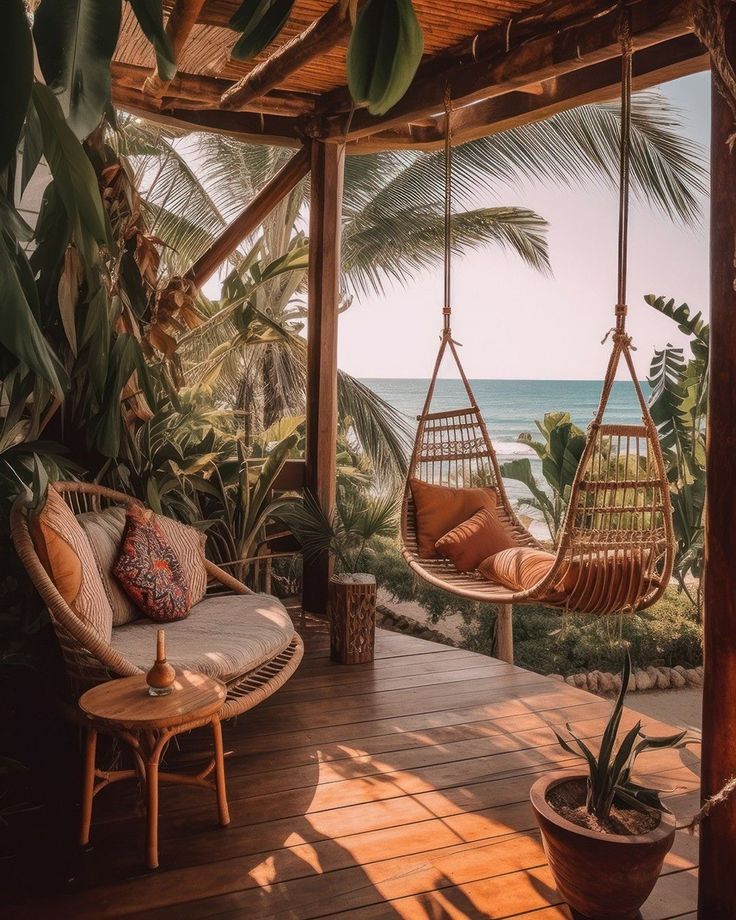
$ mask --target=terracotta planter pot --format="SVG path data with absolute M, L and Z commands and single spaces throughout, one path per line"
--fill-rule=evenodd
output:
M 635 920 L 639 915 L 639 909 L 651 892 L 657 880 L 665 858 L 674 841 L 675 823 L 673 815 L 663 812 L 658 826 L 650 832 L 634 836 L 603 834 L 583 828 L 561 817 L 546 800 L 551 788 L 582 776 L 568 771 L 557 771 L 541 777 L 533 786 L 530 793 L 531 803 L 541 831 L 546 855 L 560 895 L 580 917 L 592 920 Z
M 334 575 L 330 582 L 328 611 L 331 641 L 331 659 L 344 664 L 371 662 L 374 656 L 376 612 L 376 582 L 373 576 L 365 574 Z

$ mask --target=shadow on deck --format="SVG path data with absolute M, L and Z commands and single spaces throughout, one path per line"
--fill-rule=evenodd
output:
M 65 854 L 29 867 L 36 898 L 18 906 L 17 917 L 95 917 L 121 916 L 291 918 L 438 918 L 523 917 L 552 920 L 571 916 L 555 891 L 528 801 L 529 785 L 547 768 L 575 764 L 557 745 L 549 725 L 571 721 L 585 738 L 599 735 L 611 704 L 564 684 L 477 654 L 379 630 L 375 663 L 348 667 L 330 662 L 326 629 L 320 624 L 305 628 L 306 657 L 295 677 L 271 699 L 226 729 L 228 791 L 232 823 L 227 829 L 217 827 L 214 797 L 202 789 L 171 787 L 161 790 L 160 869 L 149 873 L 143 866 L 143 818 L 134 786 L 107 789 L 97 798 L 91 850 L 79 855 L 73 842 L 76 828 L 69 820 L 68 838 L 45 843 L 44 853 Z M 643 911 L 644 920 L 695 917 L 697 840 L 679 832 L 658 884 Z M 667 802 L 681 822 L 697 808 L 699 761 L 691 749 L 649 752 L 640 758 L 640 776 L 667 792 Z M 170 758 L 179 766 L 199 762 L 208 734 L 194 732 Z M 644 727 L 659 734 L 667 727 L 651 721 Z

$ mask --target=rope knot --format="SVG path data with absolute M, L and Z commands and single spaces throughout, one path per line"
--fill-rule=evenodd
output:
M 624 331 L 617 330 L 613 332 L 613 341 L 618 345 L 627 348 L 632 351 L 637 351 L 636 347 L 632 343 L 632 337 Z

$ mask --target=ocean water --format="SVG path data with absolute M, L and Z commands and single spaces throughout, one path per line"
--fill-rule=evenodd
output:
M 485 420 L 500 463 L 519 457 L 529 457 L 537 482 L 544 487 L 540 461 L 531 449 L 517 440 L 522 431 L 538 435 L 534 422 L 550 411 L 568 411 L 574 423 L 585 431 L 598 405 L 602 382 L 597 380 L 499 380 L 477 379 L 470 382 Z M 417 415 L 421 412 L 429 383 L 428 379 L 367 378 L 362 381 L 406 417 L 414 429 Z M 614 384 L 606 414 L 606 421 L 620 423 L 638 423 L 642 418 L 631 381 L 618 381 Z M 462 381 L 454 379 L 438 380 L 432 405 L 434 411 L 443 411 L 467 406 L 467 399 Z M 514 503 L 528 494 L 525 486 L 507 479 L 505 483 L 510 498 Z M 538 536 L 547 536 L 543 524 L 538 519 L 532 529 Z M 645 382 L 641 388 L 648 396 L 648 386 Z M 527 508 L 522 511 L 536 518 Z

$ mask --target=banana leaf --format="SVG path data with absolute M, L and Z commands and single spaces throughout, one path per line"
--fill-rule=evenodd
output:
M 370 114 L 382 115 L 401 99 L 414 78 L 423 53 L 423 36 L 411 0 L 368 0 L 359 13 L 350 40 L 347 57 L 348 86 L 356 103 L 366 103 Z
M 19 275 L 18 263 L 27 265 L 26 257 L 18 245 L 3 234 L 0 244 L 0 301 L 2 308 L 0 315 L 0 344 L 21 363 L 27 366 L 48 383 L 57 398 L 62 399 L 68 382 L 63 368 L 41 330 Z
M 4 0 L 2 27 L 0 31 L 0 65 L 2 69 L 0 76 L 0 110 L 2 114 L 0 121 L 0 170 L 4 169 L 15 155 L 29 104 L 33 82 L 33 69 L 34 59 L 32 38 L 23 0 Z
M 33 102 L 40 121 L 43 140 L 43 152 L 55 182 L 55 187 L 75 231 L 77 244 L 82 250 L 87 239 L 102 245 L 108 242 L 106 221 L 95 172 L 81 144 L 65 121 L 57 99 L 46 86 L 36 83 L 33 89 Z
M 155 49 L 157 62 L 157 70 L 160 77 L 166 81 L 172 80 L 176 74 L 177 66 L 174 50 L 169 36 L 164 28 L 163 19 L 163 5 L 162 0 L 128 0 L 134 12 L 141 29 Z
M 110 62 L 117 43 L 121 21 L 121 0 L 43 0 L 35 13 L 33 30 L 40 66 L 47 85 L 57 97 L 70 127 L 80 141 L 85 140 L 99 124 L 110 102 L 111 82 Z
M 257 55 L 279 35 L 289 19 L 295 0 L 255 0 L 246 0 L 231 18 L 230 24 L 237 23 L 242 34 L 230 53 L 235 60 L 247 60 Z

